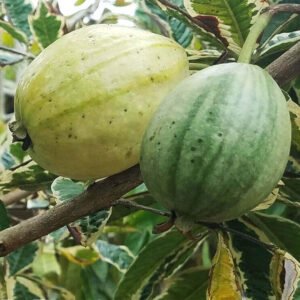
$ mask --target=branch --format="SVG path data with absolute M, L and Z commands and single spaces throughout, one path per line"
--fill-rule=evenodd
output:
M 5 206 L 7 206 L 19 201 L 33 194 L 33 192 L 21 190 L 19 189 L 17 189 L 15 190 L 4 195 L 3 195 L 1 199 Z
M 58 205 L 42 214 L 24 221 L 19 224 L 4 230 L 0 232 L 0 256 L 4 256 L 24 245 L 79 219 L 84 216 L 89 215 L 98 211 L 109 208 L 115 201 L 123 196 L 127 192 L 140 184 L 142 181 L 140 174 L 139 167 L 135 166 L 123 172 L 96 183 L 89 187 L 86 192 L 70 201 L 68 201 Z
M 266 70 L 270 73 L 277 83 L 282 87 L 297 77 L 300 76 L 300 42 L 298 42 L 291 48 L 283 54 L 277 59 L 267 66 Z

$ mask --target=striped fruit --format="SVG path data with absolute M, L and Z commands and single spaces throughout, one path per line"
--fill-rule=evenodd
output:
M 181 80 L 188 75 L 188 60 L 184 49 L 170 39 L 142 30 L 111 25 L 94 25 L 77 30 L 62 37 L 47 48 L 30 64 L 18 86 L 15 104 L 16 121 L 11 127 L 17 140 L 25 140 L 25 146 L 29 145 L 29 153 L 36 162 L 53 173 L 75 179 L 94 179 L 108 176 L 119 172 L 132 166 L 138 162 L 140 145 L 145 128 L 161 100 Z
M 291 126 L 285 98 L 275 81 L 263 70 L 257 66 L 237 63 L 231 63 L 210 67 L 195 74 L 178 85 L 164 100 L 155 114 L 144 136 L 141 154 L 141 171 L 147 187 L 156 199 L 179 216 L 206 222 L 220 222 L 238 217 L 256 206 L 271 192 L 281 178 L 287 162 L 291 139 Z

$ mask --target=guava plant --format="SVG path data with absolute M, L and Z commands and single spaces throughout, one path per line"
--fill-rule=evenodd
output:
M 1 130 L 1 149 L 0 256 L 0 299 L 154 299 L 158 300 L 197 299 L 300 299 L 300 212 L 300 153 L 300 4 L 290 1 L 202 0 L 76 1 L 77 12 L 66 16 L 61 10 L 61 2 L 40 0 L 36 6 L 23 0 L 4 0 L 1 6 L 1 44 L 0 60 L 5 80 L 16 79 L 15 114 L 9 121 L 10 130 Z

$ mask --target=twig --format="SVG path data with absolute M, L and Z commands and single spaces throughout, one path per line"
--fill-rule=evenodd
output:
M 167 211 L 163 211 L 150 207 L 138 204 L 132 201 L 127 200 L 123 199 L 119 199 L 119 200 L 114 201 L 113 206 L 118 205 L 120 205 L 131 208 L 135 208 L 141 210 L 147 211 L 158 215 L 167 217 L 171 217 L 172 214 L 171 213 Z
M 18 202 L 34 193 L 30 191 L 19 190 L 21 189 L 17 189 L 13 191 L 6 194 L 1 197 L 1 199 L 5 206 L 8 206 L 14 203 Z
M 31 162 L 32 162 L 32 159 L 28 159 L 30 160 L 25 161 L 22 163 L 16 166 L 9 169 L 10 171 L 14 171 L 21 167 L 25 166 L 26 165 Z
M 20 55 L 24 57 L 31 58 L 29 59 L 33 59 L 36 57 L 32 55 L 33 54 L 23 52 L 15 49 L 3 46 L 0 46 L 0 50 L 2 50 L 15 54 Z
M 115 200 L 119 199 L 126 193 L 140 184 L 142 181 L 140 174 L 139 167 L 135 166 L 119 174 L 112 176 L 94 184 L 82 194 L 71 201 L 64 202 L 60 204 L 40 215 L 38 215 L 23 222 L 0 232 L 0 256 L 4 256 L 18 248 L 28 243 L 77 220 L 84 216 L 86 216 L 101 210 L 109 208 L 113 204 Z

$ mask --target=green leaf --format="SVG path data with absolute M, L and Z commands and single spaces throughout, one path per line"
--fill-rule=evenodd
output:
M 3 0 L 4 5 L 10 19 L 14 26 L 21 30 L 30 38 L 31 34 L 28 22 L 28 17 L 31 13 L 32 12 L 32 8 L 31 4 L 28 3 L 23 0 Z
M 275 244 L 281 249 L 286 251 L 293 255 L 297 260 L 300 260 L 300 225 L 288 219 L 282 217 L 263 214 L 261 213 L 254 214 L 249 214 L 249 218 L 252 224 L 254 224 L 265 234 L 269 241 Z
M 290 100 L 289 102 L 288 100 L 288 106 L 290 114 L 292 127 L 292 146 L 294 146 L 296 150 L 300 153 L 300 106 L 294 102 Z
M 19 282 L 16 282 L 13 292 L 14 296 L 14 300 L 33 300 L 37 299 L 37 295 L 34 294 L 30 292 L 30 290 L 24 285 Z
M 54 198 L 55 196 L 58 201 L 69 201 L 83 193 L 85 191 L 85 187 L 84 183 L 80 182 L 75 182 L 68 178 L 61 177 L 57 177 L 53 182 L 51 186 L 51 188 Z
M 84 0 L 76 0 L 75 5 L 76 6 L 78 6 L 84 3 L 86 1 Z
M 12 53 L 9 51 L 2 49 L 0 49 L 0 67 L 2 67 L 15 64 L 22 61 L 24 58 L 24 56 L 13 53 Z
M 112 208 L 111 208 L 107 210 L 102 210 L 85 217 L 82 218 L 74 224 L 74 227 L 80 232 L 81 244 L 84 246 L 89 246 L 95 242 L 101 234 L 104 228 L 110 217 L 112 210 Z
M 26 152 L 22 150 L 22 143 L 11 143 L 9 147 L 9 151 L 12 156 L 17 159 L 19 163 L 22 163 L 27 155 L 27 153 Z
M 229 49 L 238 54 L 245 41 L 255 17 L 260 10 L 266 6 L 266 2 L 257 0 L 253 1 L 245 0 L 187 0 L 185 2 L 185 6 L 188 12 L 193 18 L 197 18 L 197 20 L 207 24 L 211 29 L 213 33 L 227 41 Z M 214 21 L 212 25 L 212 15 L 214 17 Z
M 5 229 L 9 227 L 10 223 L 10 220 L 6 209 L 4 204 L 0 199 L 0 231 Z
M 27 37 L 23 32 L 19 30 L 15 27 L 13 26 L 9 23 L 2 20 L 0 20 L 0 27 L 4 29 L 7 32 L 15 39 L 25 44 L 27 43 Z
M 225 234 L 218 233 L 218 244 L 215 256 L 214 255 L 213 264 L 210 273 L 207 294 L 209 300 L 227 299 L 236 300 L 242 299 L 244 292 L 242 289 L 241 280 L 237 274 L 238 274 L 234 259 L 232 255 L 231 251 L 229 247 L 229 237 Z
M 276 54 L 276 57 L 280 56 L 282 53 L 290 48 L 299 41 L 300 41 L 300 31 L 293 31 L 295 32 L 277 34 L 261 49 L 260 49 L 258 53 L 260 55 L 254 59 L 259 62 L 261 64 L 266 65 L 272 61 Z
M 56 177 L 56 176 L 43 169 L 39 166 L 32 162 L 24 166 L 23 166 L 13 171 L 7 170 L 3 172 L 0 176 L 0 189 L 4 191 L 10 191 L 11 189 L 18 188 L 25 190 L 32 191 L 36 191 L 40 190 L 44 188 L 48 188 Z
M 102 240 L 98 240 L 96 243 L 96 247 L 99 252 L 100 255 L 102 260 L 114 266 L 121 272 L 126 272 L 129 267 L 134 259 L 133 255 L 127 247 L 123 246 L 114 245 Z
M 45 3 L 41 1 L 38 9 L 36 15 L 30 18 L 30 25 L 33 33 L 42 48 L 46 48 L 63 34 L 62 29 L 64 24 L 63 17 L 55 15 L 50 13 Z
M 16 274 L 18 272 L 32 263 L 36 255 L 36 250 L 37 252 L 38 247 L 36 243 L 30 243 L 18 249 L 7 256 L 7 260 L 9 268 L 9 275 L 12 276 Z
M 153 300 L 177 300 L 181 299 L 188 300 L 206 300 L 206 292 L 209 275 L 207 270 L 191 269 L 181 273 L 179 276 L 175 277 L 171 284 L 170 288 L 159 296 Z

